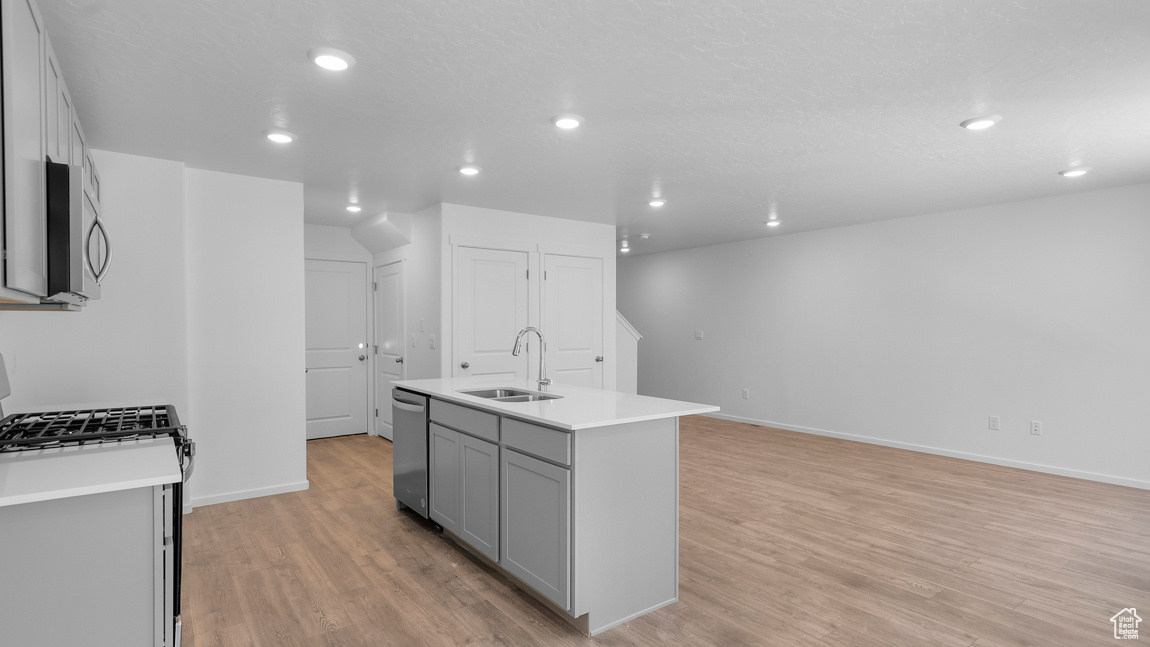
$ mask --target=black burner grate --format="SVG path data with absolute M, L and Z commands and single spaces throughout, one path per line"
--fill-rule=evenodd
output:
M 58 412 L 15 414 L 0 420 L 0 452 L 63 446 L 100 443 L 166 436 L 175 436 L 178 443 L 184 434 L 173 407 L 169 405 L 96 409 Z

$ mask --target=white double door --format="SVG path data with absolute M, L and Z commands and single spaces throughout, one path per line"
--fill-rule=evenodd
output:
M 370 432 L 392 439 L 391 381 L 405 378 L 405 359 L 404 262 L 397 262 L 374 269 L 372 290 L 368 289 L 366 262 L 307 260 L 305 265 L 306 357 L 306 397 L 307 435 L 309 439 Z M 374 343 L 369 343 L 368 303 L 374 308 Z M 369 380 L 374 382 L 374 409 L 369 403 Z M 368 378 L 374 365 L 374 381 Z
M 502 377 L 509 380 L 538 379 L 539 343 L 533 334 L 526 339 L 525 351 L 517 357 L 510 355 L 516 336 L 525 326 L 539 327 L 547 340 L 548 375 L 554 382 L 599 388 L 603 386 L 603 311 L 602 258 L 597 258 L 470 247 L 457 247 L 455 257 L 453 336 L 453 376 Z

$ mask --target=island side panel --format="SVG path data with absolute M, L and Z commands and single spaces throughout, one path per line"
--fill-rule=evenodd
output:
M 573 564 L 575 585 L 572 615 L 590 614 L 589 627 L 593 635 L 678 600 L 678 428 L 677 417 L 580 430 L 576 432 L 574 467 Z

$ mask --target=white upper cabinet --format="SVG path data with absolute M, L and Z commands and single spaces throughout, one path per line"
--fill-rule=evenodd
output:
M 87 197 L 73 196 L 74 205 L 81 205 L 85 218 L 80 224 L 85 248 L 97 250 L 91 259 L 94 275 L 106 264 L 109 251 L 106 226 L 91 226 L 100 217 L 100 177 L 92 162 L 72 99 L 65 83 L 61 65 L 44 30 L 41 17 L 33 0 L 0 0 L 0 17 L 2 21 L 3 135 L 3 206 L 0 216 L 4 253 L 0 268 L 0 308 L 14 304 L 38 304 L 48 291 L 48 225 L 45 161 L 83 166 L 83 190 Z M 88 299 L 99 298 L 98 288 L 85 292 Z
M 61 154 L 61 130 L 59 126 L 59 112 L 60 94 L 64 84 L 62 73 L 57 59 L 49 43 L 45 38 L 44 97 L 44 110 L 45 150 L 46 156 L 55 162 L 70 162 L 70 147 L 65 149 L 69 153 L 67 157 Z M 71 118 L 70 112 L 65 118 L 67 126 L 63 131 L 65 139 L 70 128 Z
M 3 72 L 4 207 L 3 214 L 5 255 L 2 298 L 12 301 L 29 301 L 28 296 L 45 296 L 47 287 L 46 253 L 45 158 L 47 152 L 46 105 L 46 85 L 50 76 L 46 67 L 46 39 L 41 18 L 34 4 L 27 0 L 4 0 L 1 5 Z

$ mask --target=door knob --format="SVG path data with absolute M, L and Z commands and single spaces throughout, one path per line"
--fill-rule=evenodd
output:
M 397 357 L 396 359 L 395 357 L 395 362 L 400 364 L 404 363 L 404 358 L 402 357 Z
M 461 368 L 465 369 L 469 368 L 469 363 L 465 361 L 460 364 Z
M 359 361 L 365 361 L 366 359 L 366 355 L 359 355 L 358 357 Z
M 604 360 L 603 356 L 596 356 L 595 361 L 598 362 L 603 362 Z

